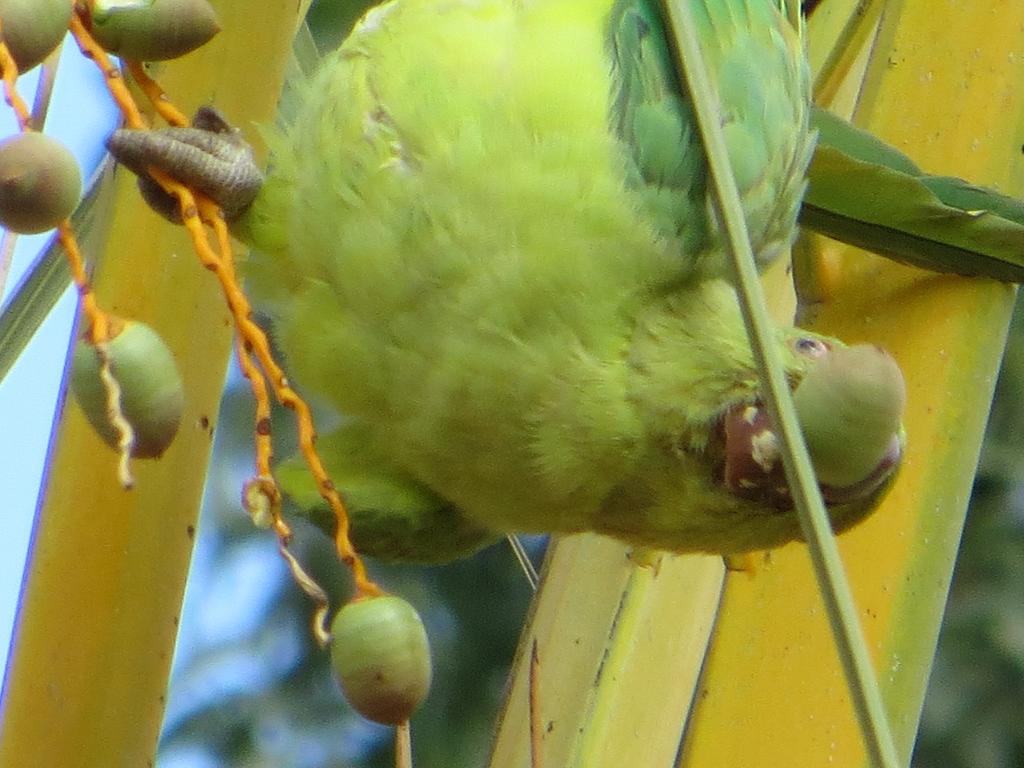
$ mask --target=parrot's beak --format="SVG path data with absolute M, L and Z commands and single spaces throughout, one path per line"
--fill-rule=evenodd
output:
M 845 504 L 862 500 L 874 495 L 892 479 L 901 464 L 904 444 L 903 433 L 897 433 L 892 435 L 888 449 L 874 471 L 860 482 L 843 487 L 832 486 L 823 484 L 820 486 L 824 500 L 830 505 Z
M 884 490 L 900 466 L 905 435 L 901 422 L 906 400 L 905 382 L 897 362 L 887 351 L 869 344 L 830 347 L 816 357 L 793 391 L 794 406 L 825 501 L 832 506 L 869 501 Z M 723 414 L 720 431 L 723 459 L 722 483 L 736 495 L 783 509 L 792 508 L 792 499 L 785 479 L 780 445 L 775 429 L 761 401 L 734 406 Z
M 724 486 L 733 494 L 783 510 L 791 509 L 793 505 L 785 475 L 779 441 L 767 411 L 760 402 L 735 406 L 727 411 L 722 418 L 720 430 L 724 447 L 721 479 Z M 864 500 L 876 494 L 891 480 L 901 463 L 904 441 L 901 429 L 892 434 L 882 458 L 866 476 L 856 482 L 844 486 L 819 484 L 822 495 L 827 505 L 846 504 Z

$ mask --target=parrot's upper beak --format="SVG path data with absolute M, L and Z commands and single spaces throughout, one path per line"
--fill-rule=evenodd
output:
M 725 487 L 733 494 L 783 510 L 791 509 L 793 505 L 784 470 L 779 442 L 766 409 L 759 403 L 737 405 L 725 412 L 720 424 L 720 434 L 724 448 L 721 479 Z M 867 499 L 882 489 L 894 475 L 901 462 L 904 443 L 901 430 L 892 434 L 888 446 L 879 462 L 867 475 L 858 481 L 844 486 L 819 484 L 822 495 L 827 505 L 845 504 Z

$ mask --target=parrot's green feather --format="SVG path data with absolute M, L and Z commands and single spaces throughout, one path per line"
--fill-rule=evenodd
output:
M 656 2 L 620 2 L 615 3 L 609 23 L 612 63 L 613 106 L 612 125 L 628 150 L 626 172 L 630 185 L 641 188 L 648 212 L 658 229 L 669 236 L 681 236 L 684 254 L 694 254 L 706 249 L 709 237 L 705 212 L 706 186 L 706 166 L 691 107 L 685 99 L 673 65 Z
M 813 149 L 813 135 L 808 132 L 810 79 L 798 31 L 791 28 L 773 3 L 762 0 L 736 0 L 691 4 L 707 64 L 715 71 L 722 108 L 722 123 L 733 171 L 741 194 L 756 255 L 762 267 L 789 247 L 805 185 L 804 175 Z M 620 0 L 613 5 L 608 28 L 612 57 L 613 111 L 612 124 L 628 150 L 627 180 L 641 189 L 647 214 L 663 234 L 681 237 L 681 252 L 691 259 L 712 256 L 710 269 L 722 273 L 721 249 L 708 192 L 704 154 L 691 107 L 676 74 L 657 0 Z
M 372 10 L 311 82 L 297 118 L 273 143 L 274 161 L 264 189 L 238 228 L 263 252 L 252 268 L 252 285 L 275 320 L 276 334 L 298 386 L 330 400 L 380 457 L 378 476 L 347 439 L 320 444 L 355 509 L 355 529 L 413 531 L 429 545 L 432 519 L 458 521 L 471 534 L 453 548 L 473 549 L 492 531 L 601 531 L 672 550 L 738 551 L 799 537 L 795 515 L 735 496 L 721 487 L 721 419 L 729 408 L 758 398 L 754 364 L 732 288 L 726 282 L 705 184 L 706 170 L 684 91 L 675 77 L 655 2 L 617 0 L 397 0 Z M 692 0 L 721 90 L 723 122 L 757 250 L 765 262 L 790 243 L 812 141 L 807 125 L 807 72 L 800 41 L 771 0 Z M 785 328 L 777 339 L 794 384 L 810 364 L 795 342 L 804 332 Z M 369 553 L 402 558 L 417 547 L 384 542 Z M 284 484 L 308 506 L 308 485 Z

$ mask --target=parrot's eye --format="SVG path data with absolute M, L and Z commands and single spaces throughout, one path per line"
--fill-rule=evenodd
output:
M 810 337 L 799 337 L 792 342 L 794 350 L 799 354 L 809 358 L 815 359 L 826 355 L 830 350 L 830 346 L 822 340 Z

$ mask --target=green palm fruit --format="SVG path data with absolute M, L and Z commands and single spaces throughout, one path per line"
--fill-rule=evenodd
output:
M 407 721 L 426 697 L 430 687 L 432 670 L 428 638 L 419 615 L 407 601 L 395 596 L 362 598 L 344 606 L 333 619 L 331 630 L 331 663 L 347 700 L 355 710 L 368 719 L 385 724 L 396 725 Z
M 67 0 L 0 0 L 0 36 L 8 47 L 20 72 L 26 72 L 42 62 L 61 42 L 67 31 L 73 8 L 72 3 Z
M 54 228 L 73 212 L 81 193 L 81 175 L 75 158 L 65 146 L 51 137 L 35 132 L 25 132 L 0 140 L 0 226 L 22 234 L 38 233 Z
M 154 330 L 141 322 L 117 320 L 115 324 L 116 335 L 107 343 L 112 373 L 121 388 L 121 411 L 135 432 L 131 455 L 137 458 L 159 458 L 170 445 L 178 431 L 184 403 L 183 383 L 172 353 Z M 117 448 L 119 435 L 109 418 L 107 408 L 107 391 L 100 376 L 100 357 L 94 346 L 83 339 L 76 344 L 73 356 L 71 378 L 72 391 L 90 423 L 108 444 Z
M 202 46 L 214 37 L 220 29 L 215 12 L 206 0 L 96 0 L 90 11 L 91 33 L 104 49 L 123 57 L 136 60 L 153 61 L 178 58 Z

